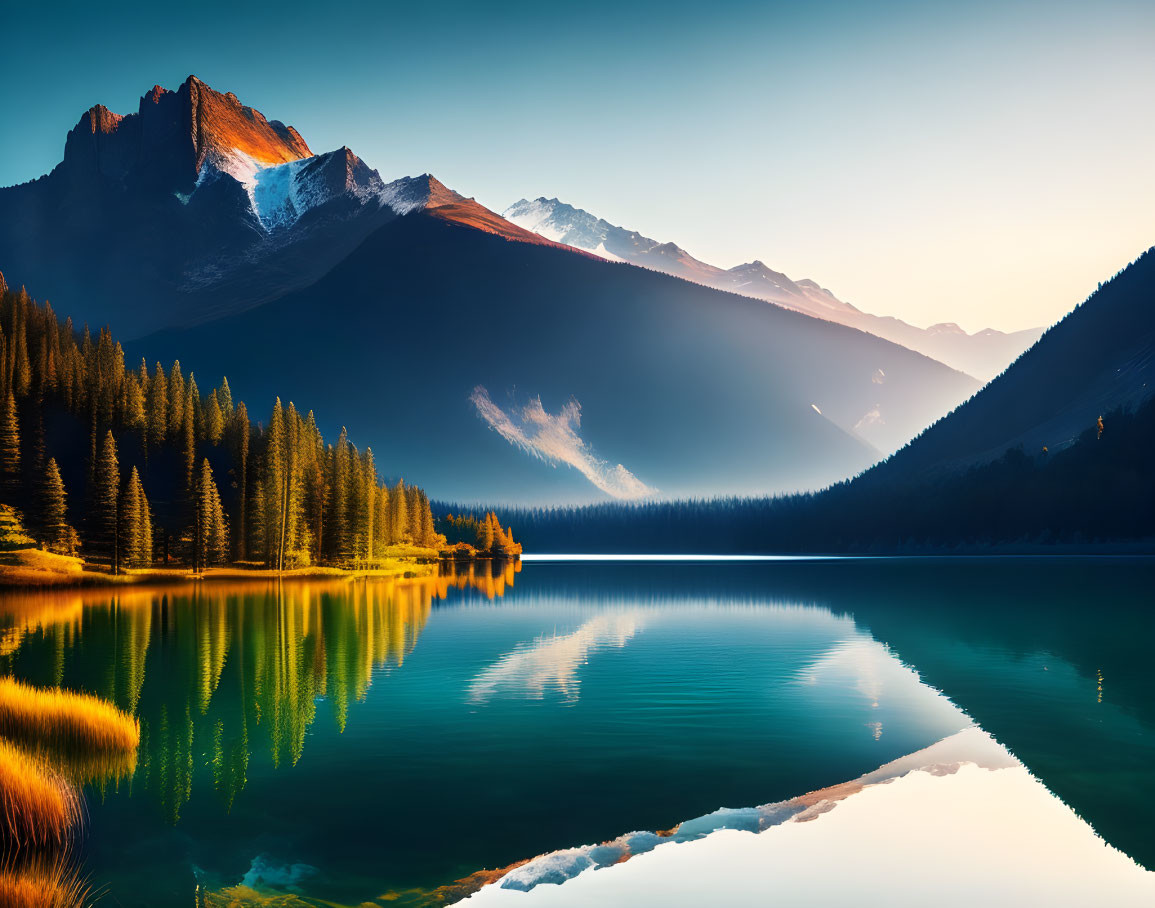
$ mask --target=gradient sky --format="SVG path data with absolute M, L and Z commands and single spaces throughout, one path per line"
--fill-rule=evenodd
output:
M 61 157 L 65 132 L 96 102 L 126 114 L 155 82 L 174 89 L 189 73 L 298 128 L 316 152 L 348 145 L 387 179 L 427 171 L 499 212 L 519 197 L 555 196 L 725 267 L 758 258 L 796 278 L 811 277 L 861 308 L 925 325 L 940 321 L 1010 330 L 1053 322 L 1155 240 L 1155 4 L 1133 0 L 1091 3 L 983 2 L 633 3 L 380 4 L 359 2 L 258 5 L 207 1 L 194 4 L 5 4 L 0 13 L 0 106 L 6 131 L 0 154 L 0 186 L 46 173 Z

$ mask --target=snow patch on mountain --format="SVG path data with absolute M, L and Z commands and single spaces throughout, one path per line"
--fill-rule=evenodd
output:
M 290 227 L 309 211 L 322 205 L 339 195 L 347 195 L 362 204 L 378 201 L 385 189 L 376 171 L 370 170 L 354 155 L 345 149 L 276 164 L 267 164 L 238 149 L 217 150 L 207 159 L 198 176 L 197 188 L 212 180 L 227 177 L 239 183 L 249 198 L 250 208 L 260 224 L 268 233 Z M 189 197 L 180 197 L 186 205 Z
M 405 177 L 386 184 L 380 195 L 381 201 L 399 215 L 407 214 L 413 211 L 422 210 L 428 202 L 428 188 L 421 178 Z

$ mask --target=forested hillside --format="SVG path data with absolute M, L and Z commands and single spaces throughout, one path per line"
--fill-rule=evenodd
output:
M 515 522 L 528 552 L 770 553 L 875 553 L 982 548 L 1003 545 L 1098 544 L 1155 540 L 1155 475 L 1151 453 L 1155 448 L 1155 398 L 1136 410 L 1118 409 L 1089 425 L 1077 442 L 1058 452 L 1011 449 L 997 461 L 959 473 L 882 483 L 846 482 L 820 493 L 777 498 L 700 500 L 636 505 L 607 504 L 583 508 L 504 510 L 501 517 Z
M 50 551 L 104 561 L 114 569 L 186 562 L 195 568 L 222 562 L 259 562 L 276 570 L 319 564 L 344 566 L 375 562 L 397 546 L 440 546 L 425 492 L 401 481 L 391 488 L 381 482 L 371 449 L 357 450 L 343 429 L 334 443 L 323 439 L 313 416 L 277 399 L 265 424 L 251 422 L 245 403 L 233 400 L 227 380 L 203 394 L 193 374 L 183 375 L 180 364 L 127 367 L 121 346 L 105 328 L 94 338 L 87 327 L 78 332 L 70 320 L 60 321 L 49 305 L 37 306 L 25 291 L 11 292 L 0 277 L 0 502 L 18 508 L 33 539 Z

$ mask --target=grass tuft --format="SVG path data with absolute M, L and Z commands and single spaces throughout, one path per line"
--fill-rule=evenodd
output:
M 7 741 L 0 739 L 0 823 L 0 838 L 5 844 L 7 854 L 16 851 L 44 852 L 65 847 L 68 843 L 71 829 L 81 818 L 81 803 L 76 790 L 41 759 L 18 748 Z M 8 904 L 0 898 L 0 905 Z
M 134 765 L 140 734 L 138 721 L 106 701 L 89 695 L 55 689 L 39 689 L 10 678 L 0 678 L 0 736 L 57 758 L 65 769 L 75 766 L 91 768 L 102 766 Z M 91 776 L 87 768 L 79 774 Z
M 90 889 L 65 862 L 56 861 L 47 864 L 37 863 L 27 867 L 19 868 L 14 867 L 0 868 L 0 906 L 7 908 L 81 908 L 87 904 Z

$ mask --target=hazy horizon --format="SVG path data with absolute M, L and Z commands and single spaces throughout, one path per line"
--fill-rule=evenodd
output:
M 967 329 L 1013 330 L 1052 323 L 1155 241 L 1155 177 L 1146 159 L 1155 131 L 1147 90 L 1155 81 L 1155 8 L 1123 1 L 1085 9 L 1070 4 L 956 7 L 894 2 L 865 9 L 844 3 L 715 6 L 707 19 L 686 3 L 548 10 L 521 3 L 483 11 L 452 2 L 421 10 L 346 4 L 338 17 L 287 5 L 277 17 L 224 5 L 204 5 L 196 17 L 140 4 L 51 12 L 31 7 L 6 11 L 11 46 L 0 65 L 0 102 L 21 138 L 0 160 L 0 186 L 24 182 L 49 171 L 61 158 L 66 131 L 96 102 L 128 114 L 154 82 L 173 89 L 190 73 L 299 130 L 316 153 L 348 145 L 387 179 L 426 172 L 499 212 L 519 198 L 554 197 L 728 268 L 757 258 L 797 279 L 810 277 L 865 311 L 896 316 L 919 326 L 950 320 Z

